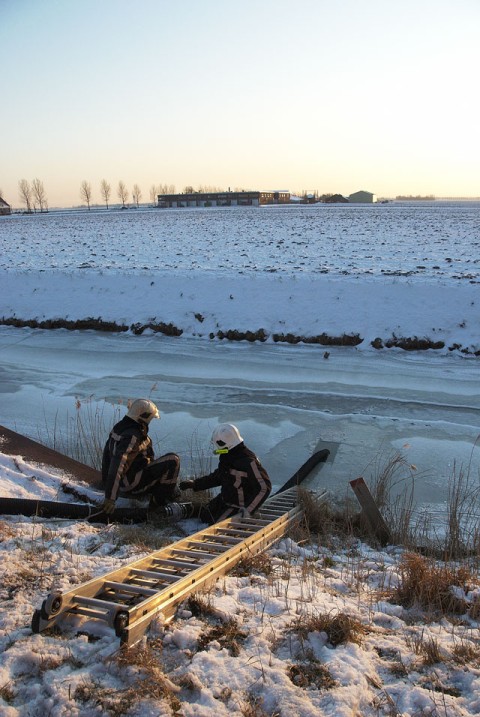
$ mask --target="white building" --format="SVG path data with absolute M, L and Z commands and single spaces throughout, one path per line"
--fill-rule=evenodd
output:
M 359 191 L 350 195 L 349 195 L 348 199 L 350 203 L 376 203 L 377 199 L 376 195 L 366 191 Z

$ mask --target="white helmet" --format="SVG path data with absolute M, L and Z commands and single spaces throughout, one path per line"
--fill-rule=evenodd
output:
M 160 415 L 156 405 L 151 401 L 147 399 L 137 399 L 132 402 L 126 415 L 132 419 L 140 423 L 142 422 L 148 424 L 154 418 L 159 418 Z
M 244 441 L 239 432 L 239 431 L 235 425 L 226 423 L 227 424 L 220 424 L 213 432 L 211 440 L 215 446 L 215 452 L 227 452 Z

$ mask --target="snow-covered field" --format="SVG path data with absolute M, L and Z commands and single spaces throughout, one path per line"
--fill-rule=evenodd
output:
M 127 325 L 154 323 L 172 324 L 187 336 L 208 337 L 227 330 L 252 331 L 263 329 L 270 341 L 274 334 L 313 337 L 325 334 L 330 337 L 359 335 L 361 349 L 371 349 L 371 341 L 416 337 L 444 343 L 444 352 L 455 347 L 471 353 L 480 350 L 478 311 L 480 204 L 471 202 L 452 204 L 435 203 L 424 205 L 382 204 L 366 206 L 333 206 L 323 205 L 256 208 L 60 212 L 33 216 L 13 215 L 0 221 L 0 317 L 24 319 L 65 319 L 71 321 L 92 317 Z
M 338 274 L 346 276 L 415 276 L 423 280 L 453 279 L 480 280 L 480 204 L 475 202 L 451 203 L 429 203 L 357 205 L 310 205 L 275 207 L 151 210 L 146 209 L 57 211 L 41 215 L 14 215 L 2 220 L 2 268 L 33 270 L 41 268 L 74 271 L 81 269 L 137 272 L 171 270 L 234 274 L 256 272 L 272 272 L 287 276 L 302 274 Z
M 480 598 L 478 576 L 453 589 L 465 603 L 465 614 L 441 617 L 388 601 L 388 590 L 399 583 L 400 546 L 378 551 L 355 539 L 316 546 L 287 539 L 268 552 L 274 572 L 225 577 L 210 593 L 214 617 L 195 616 L 185 607 L 170 627 L 155 626 L 146 645 L 154 656 L 136 655 L 148 663 L 156 685 L 162 668 L 178 701 L 160 698 L 149 680 L 142 688 L 139 670 L 116 659 L 117 640 L 106 628 L 93 642 L 70 626 L 61 634 L 30 634 L 30 616 L 54 586 L 64 590 L 139 557 L 149 550 L 134 543 L 128 529 L 54 520 L 3 517 L 0 521 L 1 580 L 0 589 L 0 717 L 124 715 L 151 717 L 176 713 L 186 716 L 285 717 L 371 717 L 382 715 L 409 717 L 469 717 L 480 713 L 480 650 L 478 611 L 474 606 Z M 442 361 L 442 380 L 471 379 L 473 352 L 480 350 L 479 281 L 480 204 L 384 205 L 361 207 L 296 207 L 259 209 L 97 212 L 67 212 L 0 218 L 0 317 L 29 319 L 98 317 L 119 323 L 171 322 L 200 345 L 219 330 L 263 330 L 301 336 L 359 334 L 364 341 L 352 350 L 379 357 L 369 343 L 376 337 L 425 337 L 445 342 L 445 348 L 434 352 Z M 1 494 L 67 500 L 61 489 L 64 476 L 0 453 Z M 346 613 L 366 626 L 360 645 L 352 641 L 334 647 L 323 630 L 308 629 L 304 635 L 290 628 L 297 619 L 308 626 L 311 615 Z M 240 632 L 235 650 L 221 639 L 205 640 L 211 626 L 235 615 Z M 31 334 L 12 329 L 11 340 L 1 345 L 9 359 L 12 342 L 30 341 Z M 17 391 L 18 420 L 21 425 L 29 398 L 19 385 Z M 336 363 L 321 360 L 329 369 L 328 383 L 336 387 Z M 195 521 L 183 521 L 177 535 L 199 529 Z M 470 412 L 478 410 L 476 395 L 463 397 Z M 392 377 L 398 401 L 405 381 Z M 41 356 L 49 336 L 43 334 L 37 352 Z M 375 366 L 370 363 L 366 385 L 371 385 Z M 426 392 L 438 381 L 425 376 Z M 455 345 L 468 350 L 468 354 L 447 350 Z M 427 660 L 438 646 L 437 661 Z

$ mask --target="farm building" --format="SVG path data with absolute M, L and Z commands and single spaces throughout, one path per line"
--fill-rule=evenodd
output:
M 377 200 L 376 195 L 366 191 L 359 191 L 350 195 L 349 195 L 348 199 L 350 203 L 375 203 Z
M 157 206 L 161 208 L 209 207 L 246 206 L 257 206 L 271 204 L 282 204 L 290 202 L 290 193 L 287 191 L 246 191 L 234 192 L 228 191 L 226 192 L 210 192 L 206 193 L 198 192 L 178 194 L 165 194 L 157 196 Z
M 1 197 L 0 198 L 0 215 L 7 215 L 11 214 L 11 208 L 9 204 Z

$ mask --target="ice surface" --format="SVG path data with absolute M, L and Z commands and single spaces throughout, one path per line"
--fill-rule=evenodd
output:
M 480 432 L 480 387 L 476 362 L 450 356 L 374 353 L 366 354 L 346 348 L 332 348 L 328 361 L 314 347 L 247 344 L 200 343 L 192 339 L 99 335 L 92 333 L 0 329 L 0 349 L 2 357 L 2 423 L 43 441 L 57 433 L 57 444 L 77 414 L 76 402 L 81 401 L 83 415 L 99 406 L 107 429 L 116 409 L 133 397 L 146 394 L 158 403 L 163 418 L 151 426 L 157 451 L 175 450 L 181 455 L 183 475 L 212 464 L 209 442 L 211 431 L 218 421 L 235 421 L 249 445 L 258 452 L 272 476 L 275 485 L 280 485 L 316 450 L 334 443 L 333 459 L 311 476 L 308 485 L 347 492 L 349 481 L 361 475 L 370 480 L 397 450 L 414 466 L 417 500 L 444 503 L 448 490 L 448 482 L 455 468 L 466 467 L 477 476 L 480 457 L 475 444 Z
M 316 206 L 220 209 L 52 212 L 47 215 L 3 217 L 0 223 L 0 296 L 3 316 L 29 319 L 98 317 L 119 323 L 170 321 L 184 332 L 177 339 L 155 334 L 73 332 L 0 328 L 2 423 L 59 448 L 60 435 L 75 430 L 78 400 L 82 414 L 101 409 L 105 430 L 130 399 L 145 394 L 158 402 L 163 419 L 152 427 L 158 451 L 175 450 L 181 455 L 183 475 L 212 466 L 208 437 L 218 420 L 237 422 L 248 443 L 260 454 L 277 486 L 285 480 L 319 447 L 330 447 L 332 459 L 309 479 L 312 485 L 347 492 L 349 481 L 361 475 L 370 480 L 395 451 L 400 451 L 414 478 L 419 501 L 444 503 L 452 473 L 464 465 L 477 480 L 480 390 L 476 352 L 480 347 L 478 307 L 480 203 L 470 202 L 451 204 L 436 202 L 424 205 Z M 364 341 L 355 348 L 273 343 L 273 332 L 310 336 L 358 333 Z M 445 341 L 443 350 L 406 353 L 398 349 L 377 351 L 369 343 L 376 337 L 388 338 L 394 335 Z M 223 342 L 209 338 L 221 329 L 256 330 L 263 327 L 269 337 L 265 343 Z M 470 355 L 463 354 L 453 346 L 468 347 Z

